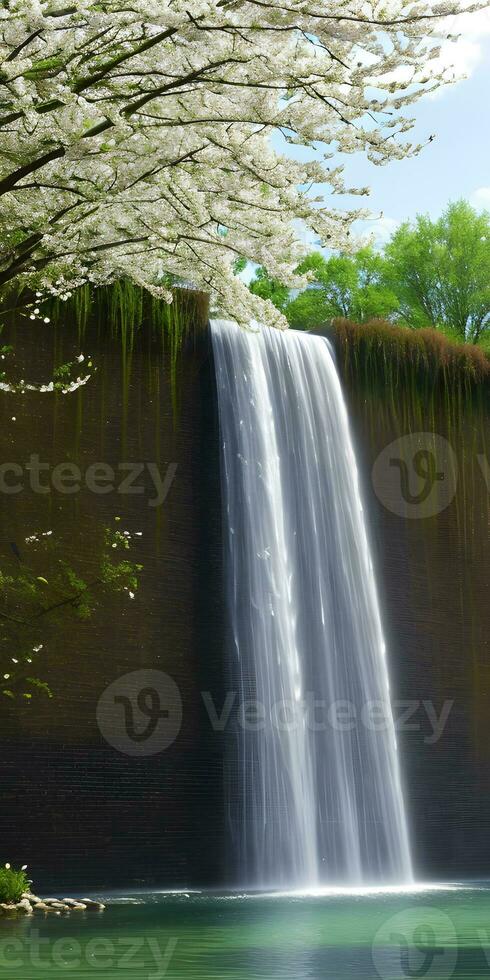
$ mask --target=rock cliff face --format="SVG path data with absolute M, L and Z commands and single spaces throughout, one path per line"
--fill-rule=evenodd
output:
M 222 596 L 219 449 L 213 366 L 204 305 L 199 301 L 184 312 L 193 327 L 171 351 L 148 321 L 136 332 L 114 330 L 106 314 L 89 317 L 82 333 L 70 317 L 46 328 L 13 319 L 1 342 L 15 344 L 19 375 L 35 381 L 51 377 L 53 367 L 83 350 L 98 367 L 89 384 L 72 395 L 0 395 L 2 462 L 18 463 L 24 475 L 21 492 L 1 495 L 0 548 L 2 567 L 11 567 L 12 548 L 34 532 L 51 530 L 63 543 L 67 560 L 90 562 L 95 530 L 121 517 L 121 528 L 138 533 L 131 558 L 142 563 L 141 586 L 133 601 L 114 597 L 89 621 L 68 617 L 47 627 L 46 652 L 35 668 L 54 692 L 51 700 L 38 693 L 29 703 L 5 698 L 0 703 L 2 809 L 0 815 L 0 840 L 13 863 L 28 863 L 40 891 L 88 887 L 202 886 L 224 882 L 223 750 L 226 732 L 222 732 L 224 623 Z M 488 498 L 488 379 L 441 371 L 435 375 L 433 362 L 418 363 L 416 372 L 401 370 L 392 349 L 382 345 L 367 359 L 345 334 L 337 333 L 336 346 L 362 473 L 388 639 L 392 690 L 417 872 L 425 878 L 456 878 L 490 875 L 490 700 Z M 104 738 L 104 692 L 119 679 L 138 671 L 150 672 L 130 736 L 122 700 L 115 745 Z M 50 475 L 57 464 L 75 462 L 82 474 L 80 491 L 69 494 L 56 490 Z M 112 490 L 97 494 L 86 484 L 87 469 L 102 462 L 114 470 Z M 49 492 L 35 493 L 26 477 L 26 464 L 34 453 L 50 467 L 42 473 Z M 437 434 L 453 452 L 431 463 L 432 441 L 417 442 L 417 433 Z M 138 464 L 137 493 L 121 492 L 122 464 Z M 137 737 L 161 723 L 154 708 L 168 713 L 161 743 Z M 167 487 L 164 503 L 155 507 L 155 473 Z M 158 691 L 154 670 L 178 686 Z M 405 455 L 394 441 L 416 434 Z M 114 696 L 131 700 L 133 689 L 122 686 Z M 406 508 L 421 505 L 419 516 Z
M 375 550 L 380 591 L 388 637 L 392 695 L 399 724 L 399 750 L 402 761 L 416 871 L 427 880 L 485 877 L 490 873 L 490 652 L 489 645 L 490 609 L 488 598 L 490 578 L 489 520 L 490 484 L 490 365 L 466 348 L 452 351 L 439 335 L 405 331 L 399 349 L 397 333 L 375 328 L 361 341 L 362 329 L 339 323 L 333 338 L 346 393 L 362 473 Z
M 2 566 L 12 570 L 10 542 L 23 554 L 22 542 L 32 533 L 50 530 L 62 543 L 65 560 L 89 568 L 97 532 L 120 516 L 119 528 L 135 533 L 130 558 L 143 565 L 140 588 L 134 598 L 115 596 L 89 621 L 66 615 L 57 623 L 46 622 L 45 651 L 31 668 L 51 687 L 53 699 L 35 693 L 30 702 L 3 697 L 0 703 L 2 801 L 0 835 L 6 852 L 13 862 L 25 855 L 40 890 L 60 887 L 208 883 L 219 879 L 222 820 L 220 743 L 207 723 L 201 689 L 218 700 L 221 675 L 220 550 L 219 470 L 213 375 L 205 308 L 200 297 L 185 308 L 189 328 L 173 361 L 166 333 L 164 343 L 149 322 L 124 337 L 98 310 L 86 322 L 82 340 L 71 316 L 59 320 L 55 329 L 17 319 L 3 336 L 15 345 L 18 374 L 31 382 L 52 377 L 53 364 L 68 361 L 82 349 L 98 368 L 89 383 L 74 394 L 1 394 L 1 457 L 22 467 L 22 492 L 2 496 L 0 523 Z M 179 734 L 164 752 L 150 744 L 150 755 L 131 755 L 132 741 L 120 724 L 115 748 L 102 735 L 96 706 L 105 690 L 121 676 L 150 669 L 170 676 L 178 687 L 183 710 Z M 80 491 L 69 494 L 57 491 L 51 479 L 55 466 L 70 460 L 81 471 Z M 112 468 L 114 476 L 110 492 L 92 492 L 86 478 L 89 467 L 98 462 Z M 34 453 L 47 465 L 40 475 L 49 492 L 33 492 L 25 465 Z M 167 482 L 164 504 L 154 507 L 157 493 L 152 473 Z M 123 492 L 131 463 L 138 468 L 132 493 Z M 143 714 L 135 719 L 136 729 L 144 732 L 149 719 Z

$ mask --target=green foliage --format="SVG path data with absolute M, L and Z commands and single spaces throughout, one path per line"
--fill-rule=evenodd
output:
M 285 307 L 284 312 L 291 326 L 295 329 L 308 331 L 317 327 L 331 320 L 332 316 L 331 308 L 325 301 L 325 296 L 321 290 L 312 286 L 302 292 Z
M 233 268 L 235 276 L 238 275 L 246 269 L 247 265 L 247 259 L 242 257 L 235 260 Z
M 399 319 L 411 327 L 430 326 L 441 329 L 463 341 L 478 342 L 490 325 L 490 217 L 488 213 L 479 214 L 464 200 L 450 205 L 439 220 L 433 222 L 428 216 L 418 216 L 413 225 L 406 223 L 396 232 L 386 249 L 387 267 L 390 281 L 399 298 Z
M 363 324 L 379 318 L 411 328 L 430 327 L 442 332 L 450 339 L 480 344 L 490 350 L 490 215 L 477 213 L 467 202 L 461 201 L 450 205 L 439 220 L 433 222 L 428 216 L 418 216 L 414 224 L 406 223 L 397 230 L 382 254 L 366 247 L 353 255 L 333 255 L 328 258 L 317 252 L 310 254 L 297 268 L 298 273 L 310 273 L 311 285 L 293 298 L 285 287 L 269 278 L 261 267 L 250 285 L 251 290 L 270 300 L 284 312 L 291 326 L 297 329 L 309 330 L 341 317 Z
M 385 259 L 371 248 L 365 248 L 352 256 L 343 254 L 326 258 L 319 253 L 311 253 L 298 268 L 298 273 L 310 273 L 312 277 L 312 286 L 287 304 L 284 310 L 291 325 L 298 329 L 308 329 L 337 317 L 346 317 L 362 323 L 376 316 L 388 317 L 396 312 L 398 299 L 386 282 Z
M 0 868 L 0 902 L 9 904 L 14 903 L 18 903 L 21 899 L 23 893 L 29 892 L 30 884 L 26 874 L 25 869 L 18 870 L 12 869 L 8 864 Z
M 71 619 L 89 620 L 110 594 L 125 594 L 131 599 L 138 587 L 139 576 L 142 566 L 120 556 L 122 552 L 128 552 L 131 546 L 131 533 L 117 528 L 103 528 L 95 538 L 89 569 L 84 569 L 79 561 L 77 568 L 65 558 L 62 544 L 49 531 L 28 536 L 19 549 L 16 545 L 10 558 L 5 558 L 0 568 L 0 667 L 4 696 L 11 698 L 18 697 L 30 701 L 34 693 L 44 693 L 51 698 L 52 694 L 46 682 L 33 675 L 33 665 L 45 651 L 55 630 Z
M 249 287 L 251 292 L 263 299 L 270 300 L 279 310 L 284 310 L 288 302 L 289 296 L 289 289 L 277 281 L 269 278 L 265 268 L 259 267 L 256 272 L 254 278 L 251 282 Z
M 41 59 L 33 63 L 29 69 L 24 74 L 25 78 L 37 81 L 55 75 L 62 67 L 65 59 L 59 56 Z

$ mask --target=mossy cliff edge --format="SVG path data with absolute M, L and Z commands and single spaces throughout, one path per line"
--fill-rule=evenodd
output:
M 434 330 L 411 330 L 376 321 L 362 326 L 341 320 L 322 330 L 334 346 L 355 439 L 360 473 L 368 514 L 389 653 L 391 689 L 416 867 L 427 877 L 474 877 L 490 871 L 490 816 L 488 806 L 490 787 L 490 672 L 488 583 L 490 579 L 490 550 L 487 543 L 490 520 L 490 360 L 473 345 L 457 345 Z M 434 467 L 417 474 L 414 462 L 416 450 L 434 453 Z M 400 466 L 404 466 L 411 500 L 421 500 L 421 506 L 406 503 Z M 428 713 L 441 722 L 436 737 Z

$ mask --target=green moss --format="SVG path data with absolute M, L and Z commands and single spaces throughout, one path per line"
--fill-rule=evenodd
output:
M 0 902 L 7 903 L 16 903 L 20 901 L 23 893 L 28 892 L 30 884 L 26 874 L 24 870 L 16 870 L 4 865 L 4 867 L 0 867 Z
M 470 535 L 481 533 L 481 520 L 486 527 L 489 516 L 487 494 L 478 514 L 473 513 L 474 505 L 468 503 L 477 499 L 482 479 L 479 460 L 489 457 L 488 414 L 490 406 L 490 360 L 480 348 L 473 345 L 459 344 L 432 329 L 409 330 L 378 321 L 359 326 L 347 320 L 336 320 L 331 330 L 321 331 L 329 334 L 335 347 L 349 402 L 354 409 L 354 417 L 362 419 L 363 428 L 370 444 L 378 446 L 378 452 L 394 438 L 420 432 L 432 432 L 444 437 L 450 444 L 458 461 L 459 489 L 454 504 L 458 529 L 462 543 L 467 543 Z
M 440 332 L 432 329 L 410 330 L 381 321 L 375 320 L 361 326 L 346 320 L 335 320 L 333 326 L 334 342 L 344 361 L 344 365 L 350 370 L 360 371 L 374 383 L 379 380 L 394 387 L 402 381 L 411 380 L 419 389 L 441 387 L 447 391 L 450 386 L 468 396 L 482 384 L 490 382 L 490 360 L 483 349 L 473 345 L 457 343 Z
M 205 327 L 208 319 L 208 298 L 206 294 L 181 288 L 172 289 L 173 301 L 168 303 L 128 280 L 122 279 L 110 285 L 94 288 L 87 284 L 80 287 L 64 302 L 53 296 L 38 301 L 42 306 L 42 316 L 49 317 L 56 331 L 62 331 L 63 323 L 76 321 L 80 346 L 83 342 L 89 322 L 96 322 L 101 330 L 109 330 L 114 338 L 120 343 L 123 404 L 127 408 L 128 391 L 131 377 L 131 364 L 136 332 L 144 328 L 149 328 L 150 335 L 158 339 L 169 370 L 172 403 L 175 418 L 178 414 L 181 392 L 178 382 L 179 355 L 185 342 L 189 341 Z M 3 316 L 13 315 L 35 305 L 34 294 L 11 287 L 0 296 L 0 331 Z

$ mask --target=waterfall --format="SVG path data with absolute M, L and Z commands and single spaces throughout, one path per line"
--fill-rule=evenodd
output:
M 330 346 L 325 339 L 299 332 L 252 327 L 248 331 L 226 320 L 211 321 L 220 426 L 226 593 L 229 628 L 230 691 L 237 692 L 236 707 L 228 733 L 232 749 L 226 788 L 229 825 L 238 883 L 248 888 L 293 888 L 407 882 L 413 877 L 390 698 L 385 643 L 347 412 Z

